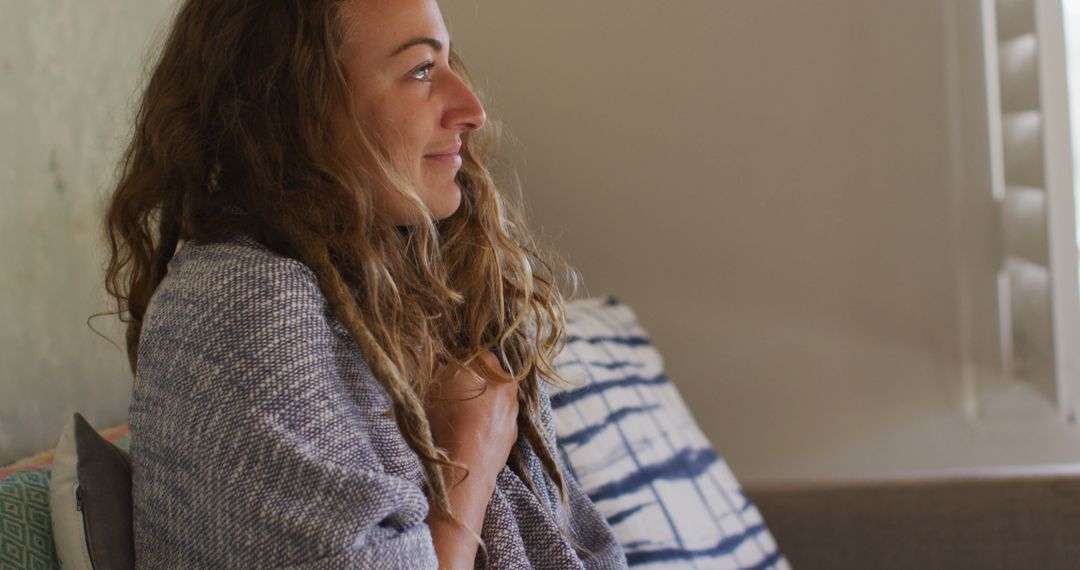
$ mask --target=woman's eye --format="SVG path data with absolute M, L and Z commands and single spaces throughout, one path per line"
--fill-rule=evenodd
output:
M 431 82 L 430 73 L 435 64 L 433 62 L 429 62 L 416 70 L 412 73 L 411 77 L 424 82 Z

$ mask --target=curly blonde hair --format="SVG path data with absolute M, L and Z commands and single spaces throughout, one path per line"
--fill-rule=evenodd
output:
M 135 117 L 134 132 L 119 167 L 119 180 L 106 209 L 105 232 L 111 251 L 105 286 L 117 302 L 117 313 L 127 327 L 126 341 L 131 370 L 136 371 L 140 333 L 146 308 L 181 241 L 215 242 L 242 231 L 280 254 L 302 262 L 313 270 L 321 289 L 394 404 L 394 418 L 405 440 L 423 462 L 429 497 L 440 512 L 456 521 L 448 501 L 448 467 L 457 466 L 433 441 L 425 411 L 438 365 L 467 367 L 488 350 L 500 354 L 519 384 L 519 430 L 568 504 L 565 483 L 539 423 L 540 382 L 562 380 L 552 364 L 565 342 L 565 301 L 557 282 L 563 276 L 576 292 L 579 276 L 551 251 L 541 249 L 512 203 L 501 192 L 484 162 L 498 135 L 491 127 L 462 134 L 462 166 L 455 179 L 462 191 L 462 206 L 445 220 L 432 220 L 416 190 L 394 170 L 385 151 L 358 120 L 338 53 L 344 41 L 339 12 L 344 0 L 186 0 L 179 9 L 145 89 Z M 375 191 L 398 193 L 423 214 L 423 223 L 399 228 L 376 214 Z M 342 153 L 339 133 L 326 127 L 344 112 L 356 152 Z M 509 463 L 536 494 L 517 445 Z M 472 85 L 461 59 L 451 50 L 450 66 Z

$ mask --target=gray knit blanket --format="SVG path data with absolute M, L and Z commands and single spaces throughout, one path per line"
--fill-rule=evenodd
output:
M 428 510 L 419 458 L 405 442 L 392 418 L 390 397 L 375 378 L 342 324 L 334 317 L 308 266 L 281 256 L 242 235 L 222 244 L 183 243 L 150 303 L 144 319 L 130 418 L 136 564 L 140 568 L 243 568 L 276 569 L 437 568 L 437 561 L 426 517 Z M 557 491 L 524 438 L 518 441 L 542 497 L 537 498 L 508 466 L 500 474 L 481 531 L 490 559 L 477 555 L 476 567 L 507 568 L 595 569 L 626 568 L 625 557 L 609 526 L 559 459 L 570 493 L 570 513 L 561 508 Z M 550 404 L 545 390 L 541 418 L 549 444 L 555 446 Z M 571 542 L 558 529 L 567 521 Z

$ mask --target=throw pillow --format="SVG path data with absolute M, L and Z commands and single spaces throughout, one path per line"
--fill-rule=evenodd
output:
M 50 450 L 0 468 L 0 568 L 18 570 L 60 570 L 54 546 L 49 499 L 49 486 L 55 450 Z M 129 442 L 128 429 L 126 424 L 102 431 L 102 436 L 122 449 L 127 449 Z
M 39 461 L 22 460 L 19 467 L 12 466 L 0 469 L 0 568 L 27 569 L 60 569 L 55 556 L 49 512 L 48 487 L 50 468 Z
M 95 431 L 80 413 L 76 413 L 63 430 L 57 447 L 50 484 L 50 507 L 57 555 L 65 570 L 129 569 L 134 567 L 130 460 L 126 452 L 116 447 Z
M 570 470 L 610 524 L 624 548 L 630 567 L 765 569 L 790 568 L 760 516 L 723 459 L 715 451 L 694 420 L 674 385 L 666 378 L 661 357 L 630 308 L 613 297 L 577 300 L 567 305 L 568 342 L 556 361 L 557 370 L 566 378 L 581 384 L 575 388 L 551 388 L 551 400 L 559 445 Z

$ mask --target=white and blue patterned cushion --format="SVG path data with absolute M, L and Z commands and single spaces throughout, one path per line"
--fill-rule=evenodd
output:
M 555 363 L 560 373 L 581 386 L 550 389 L 557 436 L 566 464 L 612 527 L 624 547 L 630 567 L 720 569 L 789 569 L 789 564 L 780 553 L 758 510 L 754 507 L 727 466 L 694 421 L 678 392 L 665 376 L 662 359 L 630 308 L 611 297 L 579 300 L 569 303 L 567 313 L 569 340 Z

